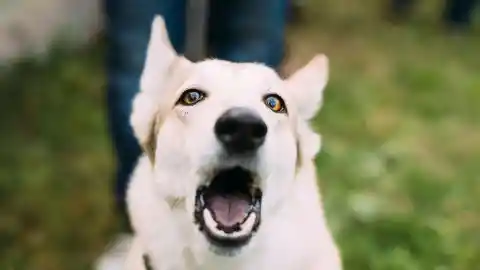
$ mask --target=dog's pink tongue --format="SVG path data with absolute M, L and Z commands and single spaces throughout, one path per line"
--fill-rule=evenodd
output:
M 244 218 L 249 209 L 250 204 L 248 199 L 240 196 L 231 195 L 227 197 L 219 196 L 214 196 L 208 199 L 208 207 L 213 213 L 217 222 L 225 226 L 232 226 L 243 221 Z

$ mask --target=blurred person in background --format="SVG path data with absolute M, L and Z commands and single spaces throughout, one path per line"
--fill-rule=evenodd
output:
M 106 33 L 108 42 L 107 53 L 107 98 L 109 127 L 116 153 L 117 167 L 115 183 L 115 199 L 125 232 L 130 231 L 126 210 L 125 195 L 129 177 L 141 152 L 129 123 L 132 101 L 139 88 L 139 80 L 143 67 L 147 44 L 149 39 L 151 24 L 155 15 L 161 14 L 164 18 L 171 42 L 178 53 L 183 54 L 185 49 L 186 23 L 186 12 L 188 1 L 182 0 L 106 0 Z M 206 38 L 208 56 L 236 62 L 259 62 L 276 69 L 280 66 L 284 53 L 284 37 L 287 18 L 288 0 L 209 0 L 208 36 Z M 114 248 L 103 257 L 108 258 L 116 248 Z M 102 269 L 113 269 L 108 267 L 98 267 Z
M 446 26 L 456 29 L 464 29 L 468 28 L 471 24 L 473 12 L 475 5 L 478 0 L 446 0 L 443 12 L 443 20 Z M 413 0 L 390 0 L 389 2 L 388 11 L 390 18 L 396 21 L 405 19 L 406 16 L 408 16 L 412 9 L 415 1 Z

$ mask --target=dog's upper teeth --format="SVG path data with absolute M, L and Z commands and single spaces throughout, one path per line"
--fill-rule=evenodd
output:
M 205 204 L 204 198 L 204 194 L 203 190 L 206 188 L 202 187 L 197 191 L 195 206 L 195 208 L 199 211 L 201 211 L 201 208 L 202 210 Z
M 205 204 L 203 193 L 201 196 L 200 194 L 199 201 L 201 207 L 202 205 L 202 208 Z
M 260 200 L 255 200 L 254 204 L 252 206 L 252 211 L 259 212 L 260 210 Z

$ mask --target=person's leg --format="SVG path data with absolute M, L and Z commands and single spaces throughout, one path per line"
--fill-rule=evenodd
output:
M 129 121 L 133 99 L 139 88 L 139 80 L 144 64 L 151 26 L 154 16 L 158 14 L 163 15 L 173 45 L 180 53 L 183 49 L 183 45 L 185 14 L 185 1 L 179 0 L 105 0 L 107 47 L 107 95 L 108 121 L 110 132 L 116 152 L 117 162 L 117 167 L 115 183 L 115 199 L 118 212 L 122 219 L 123 230 L 130 230 L 125 202 L 125 195 L 128 181 L 140 152 L 140 148 L 134 136 Z M 94 268 L 98 270 L 112 270 L 123 269 L 126 254 L 129 249 L 132 239 L 130 234 L 118 236 L 96 262 Z
M 211 0 L 211 14 L 209 22 L 209 44 L 211 56 L 226 60 L 237 62 L 258 62 L 263 63 L 273 68 L 278 68 L 282 61 L 284 54 L 285 46 L 285 35 L 287 16 L 288 0 Z
M 183 42 L 185 22 L 185 1 L 177 0 L 106 0 L 105 10 L 106 14 L 107 56 L 107 88 L 108 122 L 117 157 L 117 168 L 115 188 L 115 198 L 121 214 L 126 222 L 125 203 L 125 193 L 129 178 L 140 153 L 140 149 L 134 136 L 129 122 L 132 100 L 139 89 L 139 78 L 144 64 L 146 49 L 150 34 L 151 24 L 155 14 L 163 14 L 173 46 L 180 52 L 183 48 Z

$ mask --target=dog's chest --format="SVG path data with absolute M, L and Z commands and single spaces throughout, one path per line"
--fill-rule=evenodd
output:
M 250 252 L 233 258 L 219 257 L 211 258 L 201 265 L 197 265 L 197 268 L 188 270 L 250 270 L 254 269 L 263 270 L 296 270 L 304 268 L 307 264 L 305 258 L 305 246 L 296 239 L 295 239 L 289 235 L 282 235 L 278 234 L 275 236 L 268 237 L 270 241 L 263 244 Z
M 289 257 L 285 257 L 289 254 L 283 254 L 283 256 L 275 258 L 268 256 L 256 256 L 247 257 L 237 260 L 225 260 L 223 259 L 213 260 L 205 264 L 201 265 L 194 269 L 188 269 L 191 270 L 226 270 L 224 269 L 233 270 L 250 270 L 254 269 L 263 270 L 297 270 L 300 262 L 294 263 L 296 261 L 295 258 Z

